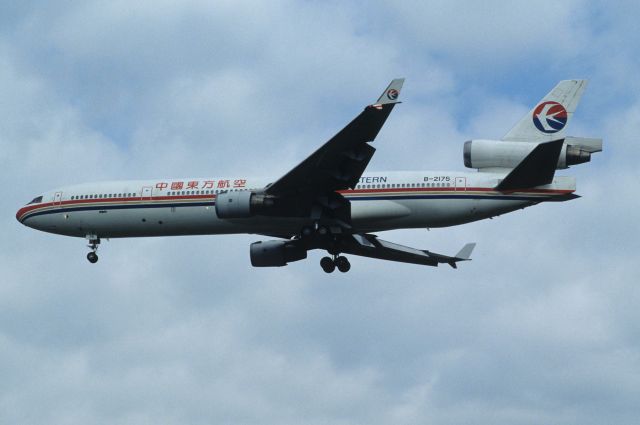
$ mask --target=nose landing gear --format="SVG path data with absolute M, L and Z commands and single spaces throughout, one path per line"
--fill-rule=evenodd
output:
M 87 255 L 87 260 L 92 264 L 97 262 L 98 260 L 97 250 L 100 243 L 100 238 L 93 236 L 87 237 L 88 240 L 89 238 L 89 243 L 88 247 L 92 250 Z
M 337 268 L 340 272 L 345 273 L 349 271 L 351 266 L 350 263 L 346 257 L 334 255 L 333 258 L 329 257 L 324 257 L 320 260 L 320 264 L 323 270 L 327 273 L 331 273 Z

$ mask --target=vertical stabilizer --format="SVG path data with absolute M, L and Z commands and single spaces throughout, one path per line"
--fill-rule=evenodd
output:
M 563 80 L 558 83 L 541 101 L 504 136 L 502 140 L 506 141 L 529 142 L 545 142 L 559 139 L 564 137 L 565 131 L 576 109 L 584 90 L 587 85 L 587 80 Z

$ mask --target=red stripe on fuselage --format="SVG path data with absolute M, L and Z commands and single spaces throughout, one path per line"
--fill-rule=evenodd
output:
M 59 207 L 79 205 L 110 204 L 118 203 L 123 204 L 146 202 L 192 200 L 216 200 L 216 194 L 206 194 L 204 195 L 191 195 L 139 197 L 100 198 L 67 200 L 55 203 L 51 202 L 39 204 L 28 205 L 20 208 L 16 214 L 16 218 L 19 222 L 27 214 L 35 210 L 53 207 Z M 337 192 L 341 194 L 390 194 L 408 192 L 453 192 L 461 194 L 465 192 L 480 192 L 502 194 L 492 188 L 470 187 L 465 188 L 447 187 L 432 187 L 426 188 L 421 187 L 417 188 L 386 188 L 346 190 Z M 565 194 L 572 193 L 574 190 L 546 189 L 526 189 L 521 191 L 510 191 L 509 194 Z

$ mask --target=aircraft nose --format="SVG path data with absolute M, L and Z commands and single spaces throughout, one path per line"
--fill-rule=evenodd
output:
M 23 207 L 19 209 L 16 214 L 16 218 L 20 223 L 24 223 L 22 219 L 27 209 L 26 207 Z

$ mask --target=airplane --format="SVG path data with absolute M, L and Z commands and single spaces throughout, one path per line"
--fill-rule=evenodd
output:
M 404 228 L 418 229 L 453 226 L 493 217 L 541 203 L 567 201 L 577 198 L 575 177 L 555 176 L 556 170 L 590 161 L 592 153 L 602 151 L 602 139 L 565 136 L 565 131 L 587 84 L 587 80 L 565 80 L 560 82 L 500 140 L 475 139 L 464 143 L 463 153 L 464 165 L 476 171 L 406 171 L 364 172 L 376 149 L 371 145 L 397 103 L 405 79 L 399 78 L 392 81 L 375 103 L 371 104 L 326 143 L 278 179 L 264 180 L 245 175 L 197 178 L 169 178 L 86 183 L 62 187 L 40 194 L 17 212 L 16 217 L 22 224 L 45 232 L 85 238 L 91 251 L 86 256 L 90 263 L 98 262 L 97 250 L 102 238 L 251 233 L 278 239 L 252 243 L 249 250 L 251 264 L 256 267 L 278 267 L 307 258 L 308 250 L 320 249 L 329 253 L 319 261 L 324 272 L 347 272 L 352 267 L 345 254 L 430 266 L 447 264 L 457 269 L 457 262 L 469 260 L 476 243 L 466 244 L 459 252 L 451 256 L 381 240 L 375 233 Z

